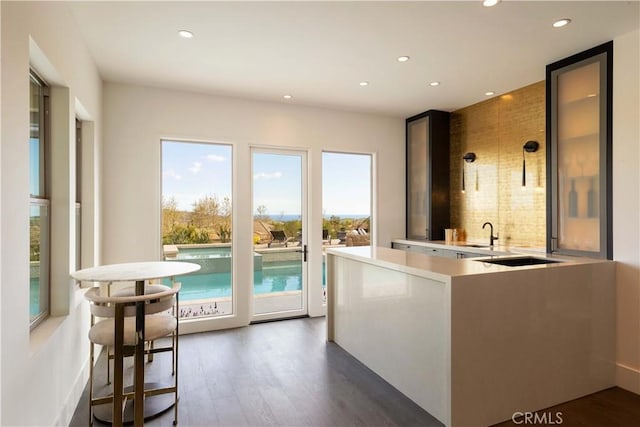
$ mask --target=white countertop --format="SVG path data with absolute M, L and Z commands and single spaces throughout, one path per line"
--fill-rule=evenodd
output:
M 525 254 L 546 255 L 546 249 L 541 247 L 532 247 L 505 245 L 500 244 L 496 245 L 492 248 L 485 243 L 477 242 L 459 242 L 447 243 L 444 241 L 422 240 L 412 240 L 401 238 L 391 240 L 392 242 L 413 245 L 465 252 L 493 256 L 514 254 Z
M 458 259 L 435 256 L 384 247 L 359 246 L 361 247 L 327 248 L 327 253 L 371 264 L 385 267 L 413 275 L 441 280 L 446 280 L 453 277 L 537 269 L 561 268 L 572 265 L 580 265 L 598 263 L 611 261 L 586 258 L 553 256 L 545 254 L 536 254 L 536 258 L 549 258 L 560 262 L 555 263 L 513 267 L 480 262 L 491 257 L 482 258 Z M 524 255 L 512 253 L 502 258 L 518 258 Z

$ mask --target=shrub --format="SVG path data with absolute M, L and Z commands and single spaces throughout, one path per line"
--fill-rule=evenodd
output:
M 163 244 L 194 244 L 209 243 L 210 241 L 209 233 L 205 230 L 197 228 L 191 224 L 186 225 L 174 224 L 171 228 L 168 233 L 163 236 Z

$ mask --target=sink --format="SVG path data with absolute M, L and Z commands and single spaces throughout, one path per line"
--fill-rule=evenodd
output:
M 562 261 L 559 261 L 542 258 L 530 257 L 519 257 L 517 258 L 497 258 L 486 260 L 473 260 L 476 261 L 492 264 L 496 264 L 511 267 L 537 265 L 544 264 L 558 263 Z

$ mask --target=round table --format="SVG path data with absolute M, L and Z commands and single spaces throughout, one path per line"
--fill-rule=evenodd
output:
M 152 261 L 150 262 L 138 262 L 114 264 L 105 265 L 87 268 L 71 273 L 71 277 L 77 280 L 83 281 L 104 282 L 131 281 L 142 281 L 177 276 L 186 274 L 198 271 L 201 267 L 197 264 L 186 262 L 162 261 Z
M 144 285 L 147 280 L 179 276 L 197 271 L 201 268 L 198 264 L 185 262 L 163 261 L 152 261 L 150 262 L 136 262 L 104 265 L 84 269 L 71 273 L 71 277 L 79 281 L 110 282 L 135 281 L 135 295 L 144 295 Z M 134 370 L 135 374 L 134 383 L 135 402 L 144 402 L 144 340 L 140 339 L 135 347 L 134 360 Z M 122 408 L 116 408 L 116 402 L 122 402 L 123 392 L 123 365 L 122 360 L 114 360 L 114 395 L 111 422 L 115 425 L 122 425 L 123 419 Z M 138 302 L 136 306 L 136 332 L 138 336 L 144 337 L 144 329 L 145 311 L 144 302 Z M 143 425 L 145 414 L 144 405 L 134 405 L 134 421 L 136 426 Z M 114 353 L 122 354 L 123 345 L 121 332 L 115 336 L 121 338 L 114 343 Z M 124 319 L 116 320 L 116 327 L 123 327 Z

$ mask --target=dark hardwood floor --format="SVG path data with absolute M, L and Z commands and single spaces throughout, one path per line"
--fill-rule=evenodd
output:
M 568 402 L 537 412 L 538 420 L 549 420 L 546 424 L 537 423 L 537 425 L 551 425 L 569 427 L 640 427 L 640 396 L 620 388 L 614 387 L 585 397 Z M 495 425 L 500 427 L 515 426 L 525 426 L 524 415 L 516 417 L 515 422 L 511 420 Z M 529 416 L 529 420 L 535 420 L 535 413 Z
M 178 421 L 181 426 L 442 426 L 439 422 L 335 344 L 326 342 L 325 318 L 308 318 L 258 324 L 238 329 L 180 336 L 180 396 Z M 562 426 L 625 427 L 640 426 L 640 396 L 617 388 L 614 388 L 542 411 L 554 414 L 561 412 Z M 147 365 L 146 380 L 159 380 L 170 375 L 169 354 L 159 354 L 153 363 Z M 71 426 L 88 426 L 88 397 L 86 389 L 72 418 Z M 145 424 L 151 426 L 172 426 L 174 410 L 168 410 Z M 96 367 L 96 391 L 105 392 L 105 374 L 104 355 Z M 509 421 L 498 426 L 520 425 Z M 127 360 L 127 373 L 133 370 Z M 105 425 L 96 421 L 95 426 Z
M 324 318 L 307 318 L 251 325 L 245 328 L 181 336 L 179 352 L 179 386 L 180 394 L 178 423 L 185 426 L 442 426 L 437 420 L 335 344 L 326 342 L 326 324 Z M 159 354 L 147 368 L 146 379 L 151 380 L 170 375 L 170 354 Z M 88 395 L 86 389 L 72 418 L 71 426 L 86 426 L 88 422 Z M 170 410 L 144 424 L 151 426 L 171 426 L 174 412 Z M 96 367 L 96 384 L 104 384 L 106 371 L 103 356 Z M 126 374 L 132 370 L 128 361 Z

